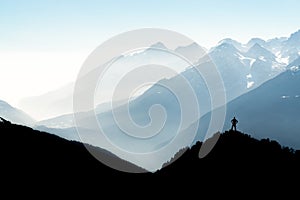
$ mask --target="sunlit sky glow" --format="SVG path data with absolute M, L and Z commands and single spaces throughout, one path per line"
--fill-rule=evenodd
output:
M 148 27 L 163 28 L 179 32 L 187 36 L 207 48 L 214 46 L 222 39 L 229 37 L 244 43 L 253 37 L 268 39 L 275 37 L 288 36 L 300 28 L 299 23 L 300 19 L 299 14 L 300 1 L 296 0 L 275 1 L 253 0 L 248 2 L 235 0 L 209 0 L 205 1 L 197 0 L 191 1 L 187 0 L 119 1 L 111 0 L 103 1 L 63 0 L 46 0 L 42 1 L 34 0 L 23 1 L 19 0 L 0 0 L 0 99 L 5 100 L 17 107 L 19 99 L 29 96 L 39 95 L 75 80 L 78 71 L 84 60 L 94 48 L 110 37 L 129 30 Z

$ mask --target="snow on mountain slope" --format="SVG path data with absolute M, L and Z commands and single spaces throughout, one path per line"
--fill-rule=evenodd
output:
M 299 132 L 300 128 L 300 119 L 299 115 L 300 105 L 300 89 L 296 86 L 300 84 L 300 75 L 299 71 L 295 72 L 296 71 L 287 70 L 287 71 L 266 82 L 257 88 L 233 100 L 227 104 L 226 123 L 223 130 L 228 130 L 230 127 L 230 120 L 235 116 L 239 121 L 237 128 L 243 132 L 250 133 L 257 138 L 267 138 L 274 139 L 287 146 L 292 146 L 293 148 L 300 149 L 300 136 Z M 199 121 L 202 126 L 198 135 L 198 139 L 203 138 L 200 133 L 204 132 L 209 121 L 210 112 Z
M 196 67 L 189 67 L 181 73 L 189 82 L 195 92 L 197 98 L 201 103 L 199 107 L 201 111 L 201 115 L 205 115 L 211 108 L 210 95 L 204 80 L 197 72 L 196 68 L 205 64 L 207 68 L 215 65 L 220 73 L 224 83 L 228 104 L 227 122 L 230 122 L 230 118 L 235 115 L 240 120 L 239 127 L 243 130 L 260 135 L 264 128 L 264 133 L 268 133 L 270 137 L 274 134 L 272 138 L 280 140 L 285 144 L 291 143 L 295 146 L 300 143 L 297 138 L 294 138 L 295 134 L 293 130 L 286 135 L 282 135 L 283 130 L 288 128 L 289 122 L 285 121 L 285 117 L 293 123 L 300 123 L 294 119 L 298 117 L 292 107 L 298 108 L 299 91 L 295 85 L 299 85 L 293 74 L 298 66 L 293 65 L 293 71 L 283 72 L 287 67 L 286 57 L 291 63 L 290 54 L 296 47 L 290 43 L 287 38 L 264 41 L 255 38 L 249 43 L 249 47 L 229 39 L 224 40 L 220 44 L 209 51 L 209 55 L 202 58 L 196 63 Z M 153 105 L 158 104 L 163 106 L 169 117 L 166 126 L 163 130 L 164 135 L 150 141 L 135 144 L 129 136 L 122 133 L 122 130 L 118 127 L 110 110 L 103 113 L 98 113 L 96 118 L 102 123 L 104 131 L 110 133 L 109 137 L 121 147 L 127 148 L 129 143 L 130 151 L 146 152 L 154 149 L 158 146 L 157 142 L 166 143 L 172 139 L 172 133 L 176 132 L 180 119 L 181 114 L 178 108 L 178 102 L 172 93 L 158 84 L 154 84 L 142 94 L 129 103 L 130 113 L 133 120 L 138 124 L 142 126 L 146 125 L 151 121 L 149 117 L 149 108 Z M 186 90 L 183 86 L 179 84 L 176 76 L 167 79 L 159 80 L 166 85 L 179 91 Z M 188 48 L 195 48 L 193 44 L 186 47 L 181 47 L 177 48 L 177 52 L 189 52 Z M 69 131 L 75 131 L 76 128 L 68 127 L 68 138 L 72 137 Z M 163 48 L 167 48 L 161 43 L 157 43 L 153 47 Z M 55 123 L 59 123 L 54 121 L 53 127 L 61 128 L 59 125 L 56 127 Z M 89 137 L 88 130 L 84 137 Z M 284 51 L 290 47 L 292 51 Z M 118 113 L 125 116 L 126 112 Z M 290 86 L 293 90 L 288 90 Z M 153 117 L 158 118 L 161 116 L 154 116 Z M 89 123 L 88 118 L 85 123 Z M 249 122 L 249 126 L 244 124 Z M 199 131 L 203 130 L 203 125 Z M 163 159 L 156 162 L 162 162 Z M 275 121 L 276 125 L 272 126 Z M 135 58 L 136 54 L 131 58 Z

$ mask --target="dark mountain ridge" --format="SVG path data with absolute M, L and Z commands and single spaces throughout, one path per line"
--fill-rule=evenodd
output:
M 154 183 L 158 190 L 164 190 L 164 187 L 179 188 L 192 192 L 197 188 L 210 188 L 213 184 L 222 185 L 222 188 L 241 187 L 251 186 L 254 181 L 257 187 L 266 184 L 271 187 L 275 186 L 284 189 L 294 180 L 299 180 L 300 176 L 299 165 L 300 167 L 300 152 L 287 147 L 283 147 L 275 141 L 271 141 L 267 139 L 258 140 L 251 137 L 249 135 L 231 131 L 221 134 L 219 139 L 216 145 L 210 153 L 203 159 L 199 159 L 198 154 L 202 144 L 201 142 L 197 142 L 193 147 L 189 148 L 183 153 L 183 149 L 175 155 L 184 154 L 173 163 L 154 173 L 149 173 L 133 174 L 117 171 L 102 164 L 90 155 L 81 143 L 66 140 L 54 135 L 43 132 L 36 131 L 28 127 L 12 124 L 4 119 L 0 120 L 1 145 L 0 152 L 2 169 L 1 174 L 2 180 L 7 186 L 12 185 L 15 187 L 40 186 L 44 188 L 53 184 L 65 187 L 70 187 L 83 189 L 98 186 L 100 191 L 105 192 L 103 187 L 108 188 L 112 187 L 117 188 L 135 187 L 144 190 L 149 187 Z M 113 157 L 115 156 L 97 147 L 102 156 L 108 156 Z M 121 161 L 127 165 L 135 166 L 125 161 Z M 116 156 L 115 160 L 120 160 Z

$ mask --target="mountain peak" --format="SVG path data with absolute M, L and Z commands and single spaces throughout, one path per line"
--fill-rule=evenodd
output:
M 222 51 L 226 50 L 226 52 L 239 52 L 239 51 L 233 44 L 225 42 L 224 42 L 220 44 L 216 47 L 215 47 L 213 51 Z
M 226 38 L 218 42 L 218 46 L 219 45 L 223 43 L 236 44 L 240 44 L 238 45 L 242 44 L 237 41 L 230 38 Z
M 191 48 L 202 48 L 195 42 L 192 43 L 184 46 L 179 46 L 174 50 L 177 51 L 182 49 Z
M 251 47 L 256 44 L 259 44 L 260 46 L 264 46 L 266 42 L 265 41 L 265 40 L 258 38 L 253 38 L 249 40 L 246 46 L 250 48 Z
M 243 51 L 243 47 L 241 43 L 237 41 L 230 38 L 226 38 L 218 42 L 217 46 L 219 46 L 225 43 L 233 45 L 235 48 L 241 51 Z
M 300 44 L 300 28 L 299 30 L 291 34 L 287 41 L 288 43 L 294 46 L 299 46 Z
M 196 63 L 202 57 L 206 54 L 206 50 L 197 44 L 197 43 L 194 42 L 186 46 L 180 46 L 175 49 L 175 53 L 176 52 L 184 56 L 188 59 L 193 63 Z
M 168 49 L 162 42 L 158 42 L 150 46 L 150 48 L 154 48 L 163 49 Z
M 269 58 L 267 59 L 273 60 L 275 59 L 275 55 L 271 52 L 260 45 L 261 44 L 255 43 L 247 52 L 246 54 L 250 57 L 254 58 L 258 58 L 263 56 L 265 58 Z
M 254 44 L 253 45 L 249 50 L 253 49 L 256 50 L 264 49 L 260 44 L 256 43 Z
M 293 33 L 292 33 L 290 37 L 300 37 L 300 28 L 299 30 Z

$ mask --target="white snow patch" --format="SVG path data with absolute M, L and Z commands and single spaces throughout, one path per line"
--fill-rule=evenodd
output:
M 280 97 L 283 99 L 290 98 L 290 96 L 286 96 L 284 95 Z
M 250 67 L 252 67 L 253 63 L 257 60 L 255 59 L 251 59 L 250 63 Z
M 251 88 L 254 84 L 254 81 L 247 81 L 247 89 Z
M 243 59 L 247 58 L 246 57 L 239 53 L 237 53 L 237 56 L 239 56 L 239 59 L 243 60 Z
M 284 58 L 280 57 L 276 57 L 275 60 L 280 63 L 288 65 L 286 64 L 289 64 L 290 57 L 289 56 Z
M 251 76 L 253 75 L 250 74 L 246 75 L 247 80 L 248 79 L 251 79 L 253 77 Z
M 259 56 L 259 58 L 258 59 L 262 61 L 266 62 L 266 60 L 264 56 Z
M 242 49 L 240 49 L 244 52 L 246 52 L 249 48 L 248 49 L 247 45 L 243 44 L 241 45 Z
M 239 55 L 237 55 L 242 63 L 245 65 L 247 65 L 248 62 L 250 66 L 251 68 L 253 64 L 253 63 L 257 60 L 249 57 L 246 57 L 239 53 L 236 53 Z
M 276 56 L 275 60 L 280 63 L 285 64 L 287 65 L 289 62 L 289 56 L 285 57 L 282 57 L 282 55 L 280 51 L 276 52 L 275 56 Z
M 285 68 L 286 64 L 276 62 L 272 62 L 272 69 L 274 70 L 281 71 L 285 70 Z
M 299 71 L 299 66 L 293 66 L 289 69 L 294 72 L 295 72 Z
M 280 62 L 284 64 L 288 64 L 289 62 L 289 56 L 288 56 L 284 58 L 280 58 Z

